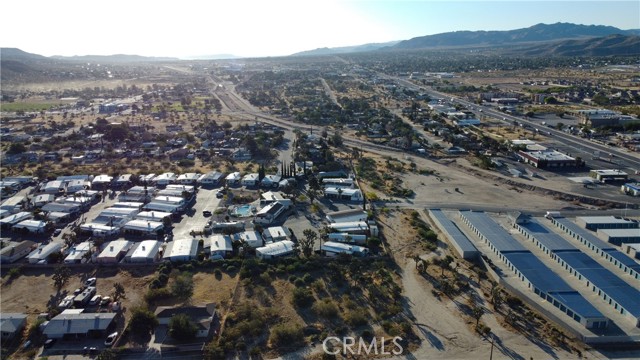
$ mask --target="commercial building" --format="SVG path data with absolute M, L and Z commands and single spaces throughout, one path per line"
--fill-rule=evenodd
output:
M 584 245 L 587 249 L 602 257 L 613 264 L 625 273 L 629 274 L 636 279 L 640 279 L 640 265 L 632 259 L 608 243 L 601 240 L 592 232 L 581 227 L 567 219 L 562 217 L 552 218 L 551 222 Z
M 622 170 L 612 169 L 604 169 L 600 170 L 590 170 L 589 176 L 603 183 L 609 182 L 624 181 L 628 181 L 628 174 Z
M 477 259 L 480 253 L 475 246 L 445 214 L 439 209 L 429 209 L 429 215 L 436 225 L 445 235 L 454 249 L 455 249 L 458 255 L 464 259 L 469 260 Z
M 626 194 L 633 196 L 640 196 L 640 183 L 627 183 L 621 186 L 621 191 Z
M 582 166 L 582 163 L 576 159 L 572 157 L 554 150 L 544 149 L 546 150 L 532 151 L 526 151 L 520 150 L 517 154 L 520 159 L 525 163 L 529 164 L 537 168 L 548 169 L 568 168 Z
M 261 259 L 272 259 L 286 256 L 293 255 L 295 250 L 293 241 L 288 240 L 284 240 L 267 244 L 263 247 L 256 248 L 256 256 Z
M 460 217 L 470 229 L 476 233 L 507 266 L 526 284 L 527 288 L 557 308 L 575 321 L 588 328 L 606 328 L 609 320 L 596 309 L 576 291 L 572 288 L 557 274 L 547 267 L 534 255 L 497 223 L 483 212 L 460 211 Z M 552 242 L 549 246 L 563 246 L 558 243 Z M 525 225 L 514 224 L 518 229 Z M 527 223 L 535 229 L 535 223 Z M 540 245 L 547 243 L 539 240 Z
M 640 229 L 636 228 L 630 228 L 626 229 L 597 229 L 597 236 L 602 240 L 617 246 L 622 246 L 623 243 L 640 243 Z
M 596 231 L 599 229 L 636 229 L 640 228 L 640 224 L 638 221 L 627 219 L 621 217 L 609 216 L 587 216 L 583 217 L 577 217 L 575 223 L 589 230 Z

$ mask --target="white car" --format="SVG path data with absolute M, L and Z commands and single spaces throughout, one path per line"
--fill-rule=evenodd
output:
M 96 306 L 94 305 L 99 305 L 101 301 L 102 297 L 101 295 L 96 295 L 90 300 L 89 305 Z
M 115 333 L 110 334 L 106 339 L 104 343 L 105 346 L 112 346 L 116 339 L 118 335 L 118 332 L 113 332 Z

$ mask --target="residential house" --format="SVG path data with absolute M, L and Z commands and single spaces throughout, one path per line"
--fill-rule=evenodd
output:
M 50 256 L 55 253 L 59 253 L 62 249 L 62 242 L 51 242 L 47 244 L 39 246 L 38 248 L 29 254 L 28 258 L 28 262 L 31 264 L 46 263 L 49 257 Z
M 127 234 L 131 234 L 143 236 L 155 236 L 164 229 L 164 223 L 156 221 L 134 219 L 129 221 L 122 227 L 122 231 Z
M 102 174 L 102 175 L 95 176 L 91 182 L 91 187 L 94 189 L 104 189 L 110 187 L 112 180 L 113 182 L 113 177 L 108 175 Z
M 252 159 L 252 155 L 250 151 L 246 149 L 242 148 L 240 148 L 233 151 L 231 156 L 233 160 L 240 161 L 247 161 Z
M 264 260 L 277 258 L 286 256 L 293 255 L 295 251 L 294 244 L 291 240 L 284 240 L 282 241 L 275 242 L 267 244 L 263 247 L 256 248 L 256 256 L 260 259 L 264 259 Z
M 220 185 L 224 175 L 220 172 L 216 171 L 213 171 L 206 174 L 201 175 L 198 179 L 198 183 L 202 185 L 204 185 L 215 186 Z
M 246 174 L 241 180 L 241 184 L 242 186 L 251 187 L 257 186 L 259 183 L 259 174 L 257 173 L 249 173 L 251 174 Z
M 162 254 L 161 255 L 162 242 L 155 240 L 144 240 L 144 241 L 137 243 L 136 242 L 125 256 L 125 261 L 133 263 L 152 263 L 158 261 Z
M 269 227 L 263 231 L 263 237 L 266 243 L 276 242 L 281 241 L 287 240 L 291 240 L 292 236 L 291 232 L 288 227 L 278 226 L 276 227 Z
M 50 320 L 45 327 L 42 333 L 49 338 L 56 339 L 99 338 L 106 336 L 110 331 L 114 330 L 116 325 L 114 321 L 117 314 L 113 312 L 87 313 L 68 312 L 64 311 Z
M 282 178 L 280 175 L 266 175 L 260 182 L 261 186 L 269 188 L 277 188 Z
M 356 256 L 365 256 L 369 254 L 369 250 L 365 247 L 330 241 L 324 242 L 321 247 L 321 251 L 327 256 L 336 256 L 340 254 L 346 254 Z
M 327 221 L 331 223 L 350 222 L 354 222 L 367 221 L 368 217 L 368 213 L 366 211 L 359 209 L 350 209 L 346 210 L 338 211 L 327 213 L 326 217 Z
M 232 172 L 225 177 L 225 181 L 228 186 L 236 186 L 240 184 L 240 180 L 242 179 L 240 172 Z
M 9 229 L 20 222 L 26 220 L 33 218 L 33 214 L 29 212 L 21 212 L 11 215 L 3 217 L 5 218 L 0 219 L 0 227 L 3 229 Z
M 264 245 L 262 237 L 259 232 L 255 231 L 244 231 L 239 233 L 234 234 L 234 238 L 236 241 L 240 241 L 245 243 L 252 248 L 256 248 L 261 247 Z
M 38 234 L 43 234 L 46 229 L 46 221 L 30 220 L 23 220 L 12 227 L 13 231 L 25 231 L 29 233 Z
M 16 242 L 11 242 L 0 250 L 0 263 L 5 264 L 12 263 L 25 257 L 31 252 L 35 245 L 35 242 L 28 240 L 24 240 L 18 243 Z
M 233 254 L 233 249 L 231 237 L 228 235 L 212 235 L 210 242 L 210 252 L 211 258 L 224 258 L 229 255 Z
M 215 309 L 215 304 L 211 303 L 204 306 L 185 306 L 175 307 L 161 306 L 156 309 L 155 314 L 160 326 L 168 326 L 172 317 L 181 314 L 188 316 L 192 322 L 197 326 L 196 338 L 204 338 L 209 339 L 217 330 L 219 326 L 219 321 L 217 313 Z
M 184 173 L 186 174 L 182 174 L 177 177 L 176 182 L 183 185 L 192 185 L 196 184 L 201 175 L 202 174 L 194 173 Z
M 176 174 L 171 172 L 167 172 L 157 176 L 153 180 L 157 186 L 165 186 L 167 185 L 175 182 L 177 178 Z
M 268 225 L 274 222 L 278 217 L 280 215 L 285 211 L 286 207 L 282 203 L 278 202 L 273 202 L 264 207 L 255 215 L 254 222 L 258 224 L 264 224 Z
M 124 257 L 127 253 L 131 247 L 133 243 L 129 241 L 125 240 L 115 240 L 107 243 L 102 251 L 97 257 L 97 262 L 101 264 L 114 264 L 120 262 Z
M 328 187 L 324 189 L 324 196 L 329 199 L 342 200 L 357 202 L 360 202 L 364 200 L 364 197 L 360 189 L 347 189 L 332 187 Z
M 180 239 L 169 242 L 163 255 L 163 260 L 168 260 L 172 262 L 185 262 L 196 258 L 197 254 L 198 246 L 198 239 Z
M 15 338 L 20 338 L 25 327 L 27 323 L 27 315 L 20 313 L 0 313 L 0 331 L 1 339 L 3 342 L 11 340 Z
M 70 248 L 67 256 L 64 260 L 65 264 L 82 263 L 86 262 L 85 258 L 86 254 L 90 252 L 93 246 L 92 241 L 85 241 Z

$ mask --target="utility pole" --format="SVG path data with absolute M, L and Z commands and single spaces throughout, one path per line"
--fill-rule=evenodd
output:
M 493 333 L 490 333 L 491 339 L 491 344 L 490 355 L 490 359 L 488 360 L 492 360 L 494 344 L 494 338 Z

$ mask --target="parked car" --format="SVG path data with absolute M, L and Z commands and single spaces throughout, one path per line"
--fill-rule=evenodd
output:
M 208 210 L 203 210 L 203 216 L 209 217 L 207 216 L 212 216 L 212 212 Z
M 89 305 L 96 306 L 94 305 L 99 305 L 101 303 L 101 299 L 102 299 L 101 295 L 96 295 L 90 300 Z
M 91 286 L 95 286 L 97 279 L 98 278 L 93 277 L 86 280 L 85 281 L 84 286 L 87 287 Z
M 55 229 L 53 233 L 53 236 L 57 236 L 61 234 L 60 233 L 63 231 L 60 229 Z
M 58 307 L 62 309 L 65 309 L 70 307 L 73 303 L 75 296 L 71 295 L 67 295 L 59 304 Z
M 55 344 L 56 340 L 57 339 L 47 339 L 44 343 L 44 348 L 49 348 L 53 346 Z
M 106 339 L 104 343 L 105 346 L 112 346 L 116 339 L 118 335 L 118 332 L 113 332 L 115 333 L 110 334 Z
M 216 194 L 216 197 L 219 198 L 223 198 L 224 194 L 224 192 L 220 191 L 219 190 Z
M 78 288 L 74 290 L 73 294 L 76 295 L 80 294 L 81 293 L 83 289 L 82 288 Z
M 111 301 L 111 297 L 107 296 L 105 296 L 105 298 L 104 296 L 100 302 L 100 305 L 103 306 L 104 306 L 108 305 Z

